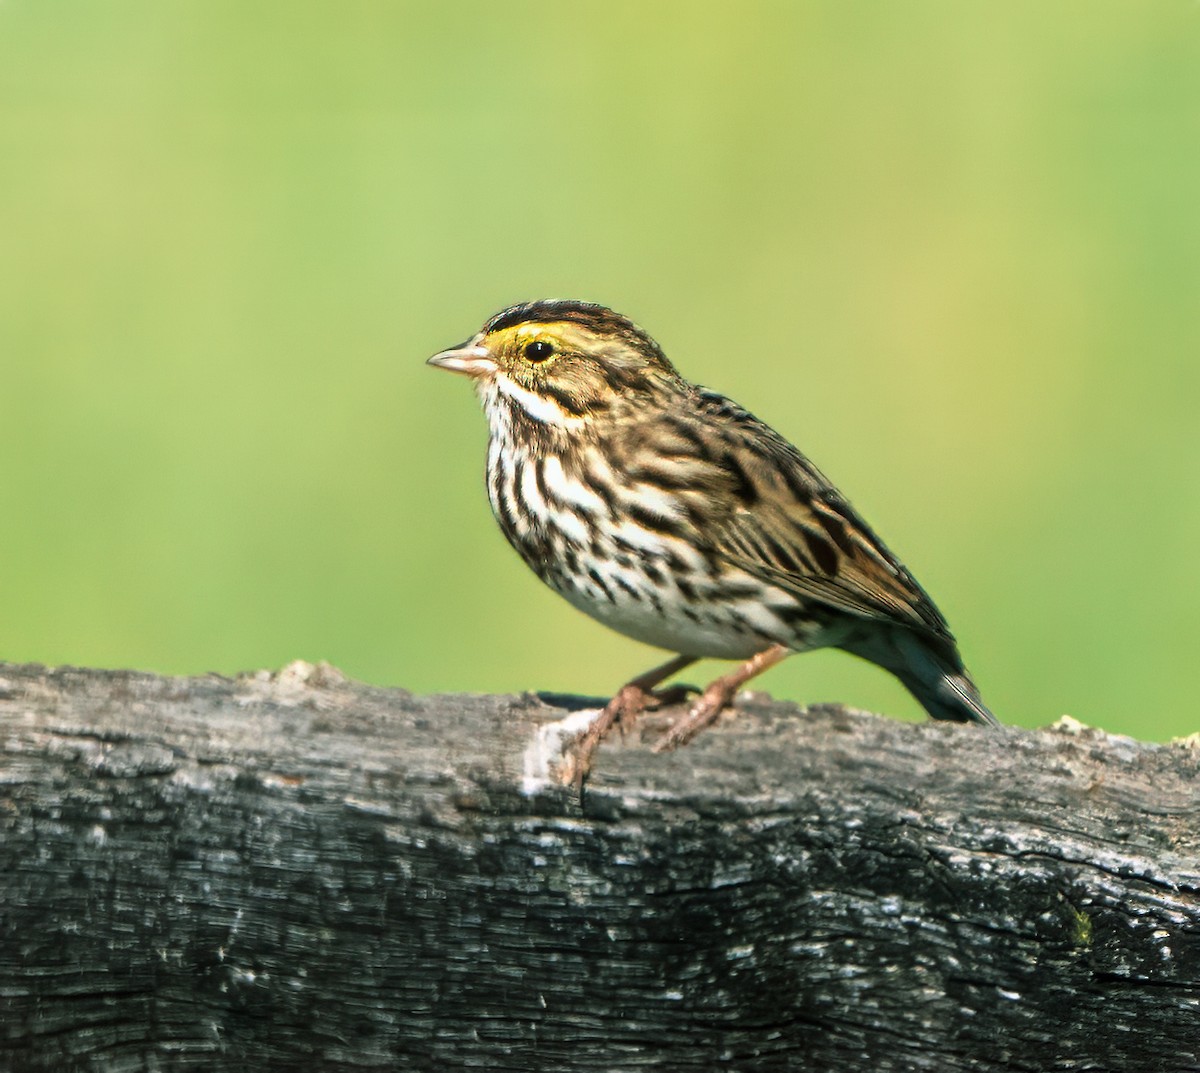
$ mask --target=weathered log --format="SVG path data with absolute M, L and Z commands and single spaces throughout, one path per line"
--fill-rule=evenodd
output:
M 828 706 L 807 709 L 745 696 L 736 714 L 676 754 L 653 755 L 637 733 L 604 745 L 583 798 L 555 782 L 555 763 L 589 717 L 564 697 L 416 696 L 347 682 L 330 668 L 296 664 L 277 675 L 180 679 L 133 673 L 0 665 L 0 1068 L 15 1071 L 253 1070 L 744 1071 L 791 1070 L 1200 1070 L 1200 749 L 1141 743 L 1067 725 L 1048 731 L 905 724 Z

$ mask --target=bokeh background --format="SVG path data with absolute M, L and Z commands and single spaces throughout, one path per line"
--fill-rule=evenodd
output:
M 729 393 L 787 434 L 838 482 L 938 600 L 991 704 L 1005 721 L 1040 726 L 1062 714 L 1156 740 L 1200 729 L 1194 670 L 1200 620 L 1200 4 L 1193 0 L 1018 2 L 463 3 L 3 0 L 0 28 L 0 658 L 194 673 L 328 659 L 355 677 L 422 691 L 543 689 L 603 694 L 661 657 L 590 622 L 543 589 L 502 542 L 481 485 L 486 428 L 466 382 L 425 368 L 425 356 L 468 335 L 495 309 L 533 296 L 573 296 L 606 302 L 642 322 L 689 377 Z M 837 652 L 790 659 L 761 684 L 796 701 L 836 700 L 914 718 L 917 707 L 886 674 Z

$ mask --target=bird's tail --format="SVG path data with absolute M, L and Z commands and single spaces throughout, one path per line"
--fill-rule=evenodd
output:
M 945 671 L 933 682 L 897 675 L 903 683 L 934 719 L 976 723 L 991 726 L 999 726 L 1000 722 L 983 701 L 975 684 L 965 672 L 955 673 Z
M 983 701 L 978 689 L 966 671 L 952 642 L 932 641 L 909 630 L 898 629 L 852 639 L 840 647 L 881 666 L 896 676 L 934 719 L 999 726 L 1000 722 Z

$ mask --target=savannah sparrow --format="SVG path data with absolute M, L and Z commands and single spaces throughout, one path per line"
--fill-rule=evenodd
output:
M 582 779 L 597 743 L 615 721 L 665 701 L 653 688 L 702 656 L 742 660 L 740 667 L 709 685 L 655 747 L 661 750 L 682 744 L 714 720 L 743 683 L 793 652 L 836 646 L 893 672 L 935 719 L 996 724 L 967 673 L 945 620 L 922 588 L 828 480 L 788 441 L 731 400 L 681 378 L 655 341 L 628 319 L 602 306 L 576 301 L 546 300 L 513 306 L 495 315 L 469 341 L 429 358 L 429 364 L 473 378 L 490 426 L 486 484 L 492 509 L 507 539 L 536 574 L 574 606 L 621 633 L 680 655 L 624 685 L 592 726 L 581 750 L 576 776 Z

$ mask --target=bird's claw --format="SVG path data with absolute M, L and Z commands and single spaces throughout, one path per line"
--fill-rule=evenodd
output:
M 615 694 L 574 745 L 564 771 L 564 781 L 572 786 L 576 793 L 581 795 L 585 780 L 591 768 L 593 757 L 601 742 L 615 724 L 620 726 L 623 736 L 628 722 L 630 726 L 642 711 L 654 705 L 655 695 L 635 684 L 630 684 L 623 687 Z
M 671 751 L 686 744 L 701 731 L 716 721 L 723 709 L 731 703 L 735 689 L 719 688 L 723 684 L 719 682 L 705 690 L 686 714 L 677 720 L 652 746 L 652 751 L 656 753 Z
M 697 687 L 685 684 L 676 684 L 660 690 L 650 690 L 631 682 L 618 691 L 571 749 L 571 755 L 564 767 L 564 783 L 571 785 L 577 793 L 581 793 L 595 753 L 614 725 L 618 727 L 623 737 L 632 727 L 642 713 L 681 704 L 698 691 Z

